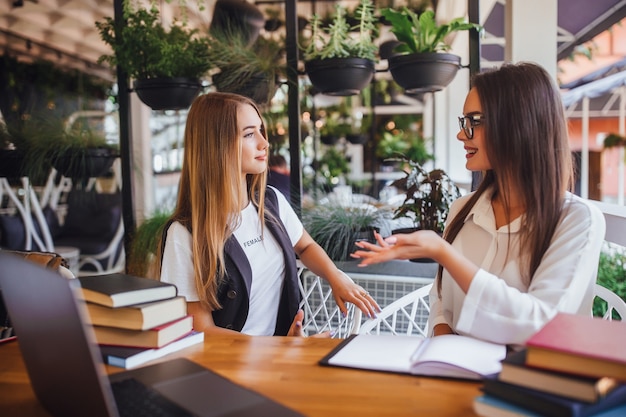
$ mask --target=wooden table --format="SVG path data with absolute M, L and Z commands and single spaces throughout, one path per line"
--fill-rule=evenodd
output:
M 308 416 L 373 416 L 476 416 L 472 409 L 472 401 L 479 393 L 480 383 L 421 377 L 388 373 L 319 366 L 316 362 L 341 341 L 335 339 L 273 337 L 211 336 L 206 338 L 205 343 L 187 348 L 166 357 L 184 356 L 244 386 L 257 391 Z M 0 345 L 0 414 L 5 417 L 14 416 L 50 416 L 37 402 L 32 390 L 19 349 L 19 340 Z M 118 372 L 123 369 L 106 366 L 110 373 Z

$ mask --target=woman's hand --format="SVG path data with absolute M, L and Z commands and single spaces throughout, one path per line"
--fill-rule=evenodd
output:
M 303 330 L 303 325 L 304 313 L 302 309 L 300 309 L 295 316 L 291 326 L 287 335 L 287 336 L 306 337 Z M 317 334 L 313 335 L 310 337 L 324 338 L 328 338 L 332 337 L 331 331 L 327 331 Z
M 348 276 L 345 273 L 341 272 L 341 276 L 333 281 L 329 281 L 332 289 L 332 293 L 336 303 L 344 316 L 347 314 L 347 308 L 346 303 L 350 303 L 354 304 L 356 308 L 360 309 L 368 318 L 373 318 L 381 309 L 372 296 L 364 288 L 357 284 Z
M 375 232 L 375 236 L 378 244 L 377 245 L 364 241 L 359 241 L 354 244 L 360 248 L 366 250 L 358 250 L 350 255 L 354 258 L 361 259 L 359 266 L 363 266 L 390 261 L 395 259 L 430 258 L 436 261 L 443 245 L 447 242 L 433 231 L 421 230 L 408 234 L 398 234 L 390 236 L 384 239 L 379 234 Z

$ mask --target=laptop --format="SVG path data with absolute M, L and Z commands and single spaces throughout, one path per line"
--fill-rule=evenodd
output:
M 155 411 L 167 411 L 176 416 L 300 416 L 302 415 L 264 396 L 243 387 L 185 358 L 179 358 L 107 376 L 92 327 L 87 323 L 85 307 L 76 296 L 79 284 L 78 280 L 68 280 L 55 272 L 11 254 L 0 252 L 0 288 L 19 341 L 19 345 L 34 392 L 41 404 L 54 416 L 101 417 L 138 416 L 138 411 L 129 408 L 122 400 L 127 395 L 145 401 L 138 407 L 139 411 L 145 411 L 151 407 L 159 410 L 150 411 L 148 415 L 157 415 Z

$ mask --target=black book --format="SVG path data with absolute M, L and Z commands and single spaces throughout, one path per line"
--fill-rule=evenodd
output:
M 581 401 L 594 402 L 598 401 L 620 384 L 616 379 L 608 377 L 585 377 L 533 367 L 526 365 L 526 348 L 510 354 L 502 361 L 502 370 L 498 377 L 500 381 L 570 398 Z
M 77 278 L 81 286 L 82 298 L 86 301 L 111 307 L 120 307 L 172 298 L 177 295 L 177 288 L 172 284 L 150 279 L 119 273 L 105 275 L 85 276 Z
M 614 389 L 603 398 L 594 403 L 573 400 L 565 397 L 548 393 L 503 382 L 497 379 L 497 374 L 484 379 L 482 389 L 487 394 L 535 412 L 547 417 L 588 417 L 626 403 L 626 384 L 620 385 Z

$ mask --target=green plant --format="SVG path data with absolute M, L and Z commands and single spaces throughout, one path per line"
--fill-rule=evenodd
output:
M 408 148 L 408 144 L 404 140 L 404 136 L 402 131 L 393 132 L 389 131 L 384 131 L 376 147 L 376 156 L 382 159 L 397 158 L 401 158 L 404 153 Z
M 374 40 L 378 34 L 377 22 L 374 13 L 375 9 L 372 0 L 361 0 L 355 11 L 357 23 L 351 27 L 346 18 L 346 8 L 340 4 L 336 4 L 332 21 L 328 26 L 324 26 L 321 18 L 318 14 L 314 14 L 311 20 L 311 35 L 307 45 L 302 48 L 305 60 L 309 61 L 317 59 L 341 58 L 355 57 L 376 60 L 377 47 Z M 354 29 L 355 35 L 351 34 Z
M 446 173 L 440 169 L 436 169 L 429 172 L 416 162 L 402 157 L 401 161 L 409 165 L 410 169 L 404 178 L 394 181 L 392 185 L 406 192 L 406 197 L 402 204 L 394 211 L 394 219 L 405 217 L 412 219 L 416 226 L 424 230 L 431 230 L 442 233 L 448 215 L 450 204 L 461 195 L 459 189 Z
M 626 301 L 626 254 L 623 248 L 613 245 L 607 243 L 600 255 L 597 280 L 598 284 L 609 289 Z M 602 317 L 606 309 L 606 302 L 595 298 L 593 306 L 593 316 Z M 620 317 L 621 320 L 626 320 L 626 317 Z
M 200 35 L 199 31 L 190 29 L 175 20 L 167 31 L 161 24 L 158 8 L 152 6 L 149 10 L 144 8 L 131 9 L 125 7 L 124 18 L 125 22 L 118 26 L 113 18 L 107 17 L 102 21 L 96 23 L 101 39 L 113 48 L 113 54 L 100 56 L 98 63 L 106 62 L 113 67 L 119 65 L 132 79 L 142 79 L 166 77 L 184 77 L 198 79 L 203 77 L 212 67 L 209 57 L 209 42 L 208 37 Z
M 399 53 L 412 53 L 441 52 L 449 50 L 450 46 L 445 39 L 447 35 L 454 32 L 474 29 L 482 31 L 482 26 L 472 23 L 465 22 L 465 17 L 456 18 L 446 24 L 439 25 L 435 19 L 435 13 L 431 10 L 427 10 L 419 15 L 406 7 L 404 7 L 398 11 L 391 8 L 386 8 L 381 11 L 382 16 L 388 20 L 391 24 L 391 31 L 401 43 L 394 50 Z
M 237 92 L 249 84 L 257 84 L 253 78 L 262 75 L 268 83 L 268 95 L 274 96 L 276 84 L 286 73 L 285 50 L 284 41 L 259 36 L 254 43 L 249 45 L 246 34 L 234 30 L 213 31 L 209 41 L 208 55 L 213 65 L 221 71 L 213 76 L 213 81 L 218 84 L 221 91 Z M 264 102 L 272 98 L 268 97 Z
M 350 172 L 348 159 L 344 153 L 340 151 L 335 147 L 329 147 L 319 161 L 319 171 L 325 179 L 328 186 L 333 186 L 338 184 L 341 177 Z
M 302 220 L 304 227 L 311 236 L 326 252 L 333 261 L 344 261 L 349 258 L 349 254 L 355 249 L 354 242 L 361 239 L 360 233 L 370 230 L 377 228 L 382 218 L 382 214 L 379 210 L 359 207 L 347 207 L 338 204 L 318 205 L 303 209 Z
M 104 135 L 86 126 L 77 126 L 70 129 L 66 128 L 62 119 L 54 117 L 33 115 L 16 125 L 4 126 L 0 131 L 0 141 L 3 149 L 15 149 L 23 159 L 21 168 L 24 175 L 29 177 L 33 183 L 41 183 L 45 181 L 52 167 L 63 160 L 64 164 L 74 172 L 83 171 L 88 163 L 87 158 L 90 149 L 98 148 L 106 150 L 111 154 L 117 154 L 117 145 L 107 143 Z
M 610 148 L 622 146 L 626 146 L 626 138 L 622 136 L 615 133 L 611 133 L 605 137 L 603 143 L 604 148 Z
M 132 235 L 129 255 L 127 261 L 127 267 L 128 273 L 139 276 L 146 277 L 152 273 L 153 261 L 158 249 L 158 245 L 163 229 L 172 212 L 164 211 L 157 211 L 149 217 L 145 219 Z

